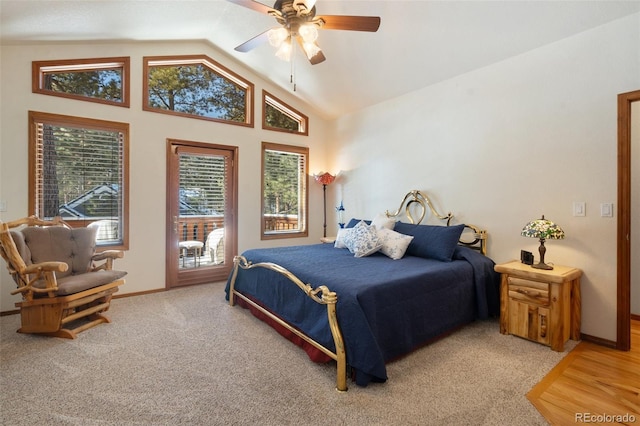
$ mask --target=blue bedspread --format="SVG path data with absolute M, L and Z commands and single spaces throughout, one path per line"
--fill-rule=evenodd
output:
M 314 288 L 324 284 L 338 295 L 337 315 L 345 343 L 347 362 L 355 372 L 356 383 L 362 386 L 372 381 L 385 381 L 387 377 L 385 363 L 405 354 L 426 343 L 468 322 L 499 314 L 499 277 L 493 270 L 494 263 L 488 258 L 468 248 L 458 247 L 451 262 L 446 262 L 410 256 L 395 261 L 379 253 L 368 257 L 356 258 L 346 249 L 336 249 L 330 244 L 247 250 L 243 254 L 251 263 L 272 262 L 284 267 Z M 315 340 L 331 350 L 335 348 L 327 320 L 326 307 L 313 302 L 294 284 L 276 272 L 262 268 L 244 270 L 240 267 L 234 289 L 258 300 L 270 310 Z M 230 286 L 227 282 L 227 300 Z

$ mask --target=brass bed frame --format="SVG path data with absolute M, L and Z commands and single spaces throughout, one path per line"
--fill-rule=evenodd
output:
M 347 366 L 344 342 L 336 314 L 337 294 L 323 285 L 315 288 L 310 284 L 303 283 L 299 278 L 282 266 L 269 262 L 252 263 L 243 256 L 237 254 L 234 258 L 234 266 L 230 282 L 229 297 L 229 306 L 235 306 L 235 297 L 238 297 L 277 323 L 327 355 L 337 362 L 336 389 L 341 392 L 347 391 Z M 326 305 L 328 321 L 336 349 L 335 352 L 330 350 L 306 335 L 301 331 L 281 319 L 238 291 L 234 288 L 239 268 L 245 269 L 262 268 L 270 269 L 283 275 L 295 284 L 309 297 L 318 304 Z M 397 210 L 392 213 L 385 211 L 386 217 L 397 217 L 401 215 L 403 206 L 405 207 L 404 212 L 410 223 L 421 223 L 424 218 L 428 208 L 435 217 L 441 220 L 445 220 L 448 227 L 453 216 L 450 212 L 444 215 L 438 213 L 427 195 L 418 190 L 413 190 L 406 194 Z M 466 241 L 461 237 L 459 244 L 476 250 L 486 256 L 487 232 L 473 225 L 464 225 L 473 233 L 472 240 Z M 417 222 L 414 217 L 416 207 L 419 213 Z

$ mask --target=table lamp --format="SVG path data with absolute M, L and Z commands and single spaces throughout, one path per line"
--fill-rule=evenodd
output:
M 545 264 L 544 259 L 546 249 L 544 244 L 546 239 L 564 239 L 565 235 L 563 230 L 558 225 L 547 219 L 542 214 L 542 218 L 534 220 L 526 224 L 522 230 L 520 235 L 539 239 L 540 243 L 539 249 L 540 257 L 539 263 L 531 265 L 534 268 L 548 270 L 552 270 L 553 266 Z

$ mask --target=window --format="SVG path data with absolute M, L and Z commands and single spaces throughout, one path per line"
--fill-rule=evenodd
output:
M 262 147 L 262 212 L 261 235 L 262 239 L 297 237 L 306 237 L 308 233 L 307 225 L 308 217 L 308 198 L 307 194 L 308 180 L 307 164 L 308 160 L 308 148 L 290 146 L 263 142 Z
M 150 111 L 253 127 L 253 85 L 236 74 L 218 64 L 206 56 L 184 56 L 180 57 L 144 57 L 144 102 L 143 109 Z
M 267 92 L 263 90 L 263 129 L 287 132 L 300 134 L 308 136 L 308 117 L 294 109 Z
M 59 215 L 73 227 L 88 226 L 98 226 L 97 244 L 128 249 L 128 146 L 129 124 L 29 111 L 29 212 L 47 220 Z
M 126 56 L 117 58 L 85 59 L 46 61 L 32 61 L 32 92 L 37 93 L 121 106 L 129 108 L 129 67 L 130 59 Z

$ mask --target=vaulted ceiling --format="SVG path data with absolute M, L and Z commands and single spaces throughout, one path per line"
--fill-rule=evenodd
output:
M 41 41 L 152 40 L 205 40 L 264 77 L 307 102 L 326 118 L 333 118 L 497 62 L 640 11 L 640 1 L 452 1 L 411 1 L 317 0 L 317 15 L 353 15 L 382 17 L 380 28 L 376 33 L 320 29 L 318 42 L 328 60 L 312 67 L 299 50 L 294 59 L 296 90 L 290 85 L 291 64 L 276 58 L 274 48 L 267 43 L 243 54 L 233 48 L 266 30 L 277 26 L 275 19 L 224 0 L 147 1 L 143 0 L 84 0 L 80 1 L 36 0 L 0 0 L 0 36 L 3 44 Z

